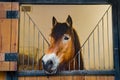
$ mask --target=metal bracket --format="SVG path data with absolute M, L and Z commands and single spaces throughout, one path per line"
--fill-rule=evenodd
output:
M 18 53 L 5 53 L 5 61 L 17 61 L 18 59 Z
M 19 12 L 17 11 L 6 11 L 6 18 L 10 19 L 8 18 L 12 19 L 10 18 L 14 19 L 19 18 Z

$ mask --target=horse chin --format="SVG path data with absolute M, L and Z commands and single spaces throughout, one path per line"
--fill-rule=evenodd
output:
M 47 74 L 48 74 L 52 75 L 50 74 L 56 74 L 57 73 L 57 69 L 48 71 L 45 70 L 46 75 Z

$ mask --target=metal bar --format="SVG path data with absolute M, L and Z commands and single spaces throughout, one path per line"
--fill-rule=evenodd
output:
M 109 44 L 109 26 L 108 19 L 109 21 L 108 14 L 108 10 L 107 13 L 107 34 L 108 42 L 107 40 L 108 44 L 108 64 L 110 69 L 110 52 L 109 47 L 110 49 Z
M 40 54 L 40 35 L 38 31 L 38 61 L 37 65 L 39 68 L 39 64 Z
M 101 0 L 103 1 L 92 1 L 94 0 L 88 1 L 90 0 L 84 1 L 86 0 L 78 1 L 74 1 L 70 0 L 69 2 L 67 1 L 62 0 L 60 1 L 55 0 L 45 1 L 35 1 L 29 0 L 31 1 L 27 1 L 19 0 L 21 1 L 17 0 L 15 1 L 19 1 L 21 5 L 22 4 L 27 4 L 40 5 L 108 5 L 108 2 L 106 1 Z
M 34 23 L 36 28 L 39 32 L 48 45 L 51 45 L 49 43 L 43 34 L 40 30 L 39 28 L 35 23 L 28 13 L 26 11 L 27 16 L 29 17 L 32 22 L 33 23 Z
M 44 55 L 44 37 L 42 40 L 42 55 Z
M 78 54 L 79 52 L 78 57 L 78 68 L 80 71 L 80 54 L 81 54 L 79 50 Z
M 103 65 L 105 70 L 105 55 L 104 50 L 105 52 L 104 47 L 105 49 L 104 44 L 105 46 L 104 41 L 104 17 L 102 20 L 102 36 L 103 42 L 102 40 L 103 44 Z
M 88 40 L 92 34 L 96 29 L 98 25 L 102 19 L 105 15 L 107 11 L 112 7 L 110 5 L 109 7 L 105 12 L 102 17 L 98 22 L 95 27 L 89 35 L 86 40 L 81 47 L 82 48 Z
M 25 46 L 25 23 L 26 19 L 25 12 L 24 10 L 24 18 L 23 22 L 24 20 L 23 27 L 23 65 L 21 65 L 24 66 L 24 55 L 25 55 L 24 51 L 25 52 L 24 50 Z M 24 67 L 23 67 L 23 71 L 24 69 Z
M 68 63 L 69 67 L 69 72 L 71 68 L 70 69 L 70 64 L 71 62 Z
M 33 24 L 33 60 L 32 64 L 33 62 L 32 67 L 34 70 L 34 61 L 35 57 L 34 59 L 35 55 L 34 57 L 35 52 L 34 48 L 35 44 L 35 24 Z
M 89 67 L 88 68 L 90 69 L 90 47 L 89 38 L 88 41 L 88 58 L 89 62 L 88 65 Z
M 78 57 L 74 58 L 73 63 L 73 70 L 77 69 L 75 68 L 76 66 L 76 58 Z
M 85 55 L 83 56 L 84 60 L 83 58 L 84 62 L 84 66 L 85 66 L 86 60 Z M 85 54 L 85 46 L 81 47 L 83 48 L 83 54 Z
M 94 61 L 94 69 L 95 67 L 95 37 L 94 39 L 95 35 L 94 37 L 94 31 L 93 33 L 93 49 Z
M 108 76 L 106 75 L 110 76 L 114 76 L 115 74 L 115 70 L 100 70 L 102 71 L 94 70 L 74 70 L 70 71 L 62 71 L 55 74 L 50 74 L 52 75 L 49 74 L 49 76 L 58 76 L 57 75 L 61 76 L 65 76 L 70 75 L 68 76 L 73 75 L 71 76 L 76 75 L 92 75 L 96 76 L 99 75 L 99 76 L 103 75 Z M 18 76 L 20 77 L 21 76 L 48 76 L 47 74 L 44 74 L 46 73 L 42 70 L 33 70 L 31 71 L 22 71 L 18 72 Z
M 100 46 L 99 35 L 99 24 L 98 27 L 98 56 L 99 68 L 100 70 Z
M 28 43 L 28 67 L 30 64 L 30 18 L 28 18 L 28 40 L 29 38 Z

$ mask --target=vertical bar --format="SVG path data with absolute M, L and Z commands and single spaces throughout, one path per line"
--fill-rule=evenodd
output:
M 94 39 L 95 35 L 94 37 L 94 31 L 93 33 L 93 49 L 94 61 L 94 69 L 95 67 L 95 37 Z
M 119 45 L 120 45 L 119 40 L 120 39 L 119 36 L 120 27 L 119 29 L 120 24 L 117 23 L 120 23 L 118 20 L 120 19 L 120 16 L 118 16 L 119 11 L 120 12 L 118 7 L 120 7 L 120 5 L 118 5 L 119 3 L 111 0 L 112 2 L 111 1 L 112 5 L 112 14 L 113 28 L 113 45 L 114 59 L 114 64 L 115 68 L 114 66 L 115 70 L 115 80 L 119 80 L 120 78 L 120 57 L 119 48 L 120 50 Z M 119 0 L 119 2 L 120 2 L 120 1 Z
M 24 66 L 24 57 L 25 59 L 24 55 L 25 55 L 24 51 L 25 45 L 25 23 L 26 19 L 25 12 L 24 10 L 24 18 L 23 22 L 24 20 L 23 25 L 23 65 L 21 65 Z M 24 69 L 24 67 L 23 67 L 23 71 Z
M 106 12 L 107 14 L 107 34 L 108 42 L 107 40 L 108 44 L 108 63 L 110 69 L 110 57 L 109 44 L 109 26 L 108 19 L 109 21 L 108 16 L 108 11 Z
M 80 71 L 80 50 L 78 53 L 78 68 Z M 81 51 L 81 48 L 80 49 Z
M 38 31 L 38 58 L 37 62 L 38 61 L 37 65 L 39 68 L 39 64 L 40 54 L 40 33 Z
M 89 70 L 90 68 L 90 47 L 89 38 L 88 41 L 88 56 L 89 64 L 88 62 L 89 66 Z
M 33 57 L 32 68 L 34 71 L 34 60 L 35 58 L 34 59 L 35 55 L 34 57 L 35 49 L 34 51 L 35 41 L 35 24 L 33 24 Z
M 104 50 L 105 52 L 104 47 L 105 49 L 104 44 L 105 46 L 104 41 L 104 18 L 102 18 L 102 36 L 103 42 L 102 40 L 103 44 L 103 65 L 104 67 L 103 68 L 105 69 L 105 55 Z
M 44 38 L 42 38 L 42 55 L 44 55 Z
M 98 26 L 98 58 L 99 66 L 98 66 L 100 70 L 100 46 L 99 35 L 99 23 Z
M 83 48 L 83 54 L 84 54 L 83 58 L 84 58 L 83 61 L 84 61 L 84 66 L 87 65 L 85 64 L 86 63 L 86 59 L 85 59 L 86 55 L 85 55 L 86 53 L 85 53 L 85 45 L 84 44 L 82 48 Z M 85 67 L 84 68 L 85 68 Z
M 28 40 L 29 38 L 28 43 L 28 68 L 30 65 L 30 16 L 28 19 Z
M 69 72 L 71 68 L 70 67 L 71 60 L 68 64 L 69 68 Z

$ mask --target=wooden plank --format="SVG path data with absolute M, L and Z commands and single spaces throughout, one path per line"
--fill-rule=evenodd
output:
M 105 77 L 107 76 L 97 76 L 97 80 L 106 80 Z
M 41 76 L 36 79 L 40 80 L 48 80 L 50 79 L 46 76 Z
M 6 80 L 6 72 L 0 72 L 0 80 Z
M 108 75 L 107 80 L 115 80 L 115 77 L 113 76 L 109 76 Z
M 0 23 L 1 31 L 0 29 L 1 35 L 1 42 L 2 42 L 1 46 L 2 44 L 1 49 L 1 53 L 11 52 L 10 51 L 10 37 L 11 31 L 10 33 L 11 20 L 5 19 L 0 19 Z
M 13 62 L 3 61 L 1 62 L 0 63 L 0 71 L 16 71 L 17 69 L 17 62 Z
M 3 18 L 1 19 L 6 18 L 6 11 L 2 10 L 1 12 L 0 10 L 0 19 Z
M 11 42 L 11 52 L 16 53 L 14 52 L 18 52 L 18 19 L 12 19 L 12 29 Z
M 48 79 L 51 80 L 60 80 L 60 76 L 49 76 Z
M 60 76 L 60 80 L 72 80 L 72 76 Z
M 9 71 L 9 62 L 3 61 L 5 62 L 0 62 L 0 71 Z
M 19 77 L 18 80 L 25 80 L 25 78 L 23 77 Z
M 97 77 L 95 76 L 90 76 L 90 80 L 97 80 Z
M 12 2 L 12 10 L 19 10 L 19 3 L 17 2 Z
M 25 80 L 37 80 L 37 77 L 33 77 L 29 76 L 31 77 L 25 77 L 24 76 Z
M 19 3 L 17 2 L 0 2 L 0 12 L 2 10 L 6 11 L 7 10 L 19 10 Z M 12 6 L 11 7 L 11 5 L 12 5 Z
M 73 80 L 85 80 L 85 76 L 73 76 Z
M 14 61 L 10 62 L 9 63 L 9 68 L 10 70 L 8 71 L 17 71 L 17 62 L 12 62 Z
M 6 19 L 0 19 L 0 27 L 1 31 L 0 29 L 1 35 L 1 36 L 0 40 L 2 44 L 1 43 L 2 46 L 0 48 L 2 49 L 0 49 L 2 53 L 9 52 L 13 52 L 13 53 L 18 51 L 18 19 L 12 19 L 14 20 Z M 11 24 L 12 21 L 12 26 Z
M 8 10 L 11 10 L 11 2 L 0 2 L 0 10 L 6 10 L 4 11 Z
M 90 76 L 85 76 L 85 80 L 92 80 L 90 78 L 92 77 Z
M 5 54 L 4 53 L 0 53 L 0 61 L 5 61 Z

